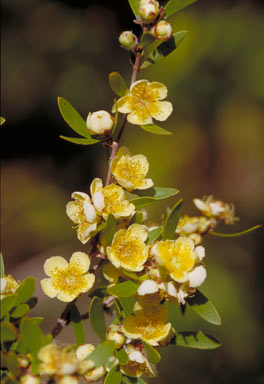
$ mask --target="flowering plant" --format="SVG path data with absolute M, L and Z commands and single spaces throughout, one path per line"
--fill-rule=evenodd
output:
M 113 71 L 109 76 L 110 86 L 117 96 L 113 101 L 111 113 L 103 110 L 89 112 L 86 122 L 65 98 L 58 98 L 59 109 L 64 119 L 80 137 L 61 137 L 65 140 L 82 145 L 102 144 L 106 148 L 111 150 L 105 182 L 96 177 L 90 185 L 90 192 L 75 191 L 66 206 L 66 213 L 75 226 L 78 240 L 87 246 L 87 252 L 74 251 L 69 261 L 60 256 L 52 256 L 44 263 L 44 272 L 48 277 L 41 280 L 41 288 L 49 298 L 68 303 L 49 335 L 44 335 L 40 326 L 42 318 L 27 316 L 37 302 L 34 296 L 35 278 L 28 277 L 20 283 L 4 272 L 4 264 L 1 256 L 1 324 L 2 346 L 1 354 L 3 383 L 14 383 L 34 384 L 43 383 L 76 384 L 82 379 L 89 383 L 104 380 L 105 384 L 136 383 L 143 384 L 146 377 L 155 377 L 157 373 L 156 365 L 161 360 L 160 349 L 171 344 L 180 347 L 203 349 L 217 349 L 221 344 L 216 338 L 200 331 L 180 331 L 173 328 L 171 307 L 176 307 L 183 315 L 187 306 L 210 324 L 220 325 L 221 319 L 214 305 L 199 289 L 207 277 L 204 241 L 205 235 L 225 236 L 215 231 L 216 226 L 221 222 L 232 226 L 236 221 L 234 206 L 216 199 L 212 196 L 194 199 L 194 203 L 200 212 L 200 216 L 182 215 L 182 199 L 169 208 L 159 224 L 150 221 L 144 208 L 180 193 L 176 188 L 157 187 L 152 179 L 148 178 L 149 162 L 143 154 L 131 154 L 128 148 L 119 146 L 127 123 L 138 126 L 147 132 L 158 135 L 171 135 L 169 131 L 154 124 L 153 120 L 161 122 L 169 118 L 173 109 L 172 103 L 166 100 L 169 89 L 161 82 L 137 78 L 140 71 L 158 62 L 177 48 L 185 36 L 187 31 L 173 32 L 168 18 L 196 0 L 169 0 L 165 6 L 154 0 L 128 0 L 136 18 L 135 22 L 141 26 L 141 33 L 138 37 L 130 31 L 121 32 L 119 43 L 129 52 L 133 68 L 129 87 L 119 73 Z M 68 323 L 73 323 L 76 344 L 57 343 L 56 338 Z M 86 340 L 84 322 L 88 318 L 92 329 L 101 341 L 96 347 Z M 84 294 L 89 300 L 89 310 L 83 314 L 79 312 L 77 301 Z M 235 236 L 254 230 L 257 226 L 238 234 L 228 235 Z M 111 314 L 111 320 L 106 323 L 105 314 Z M 150 53 L 145 55 L 147 46 Z

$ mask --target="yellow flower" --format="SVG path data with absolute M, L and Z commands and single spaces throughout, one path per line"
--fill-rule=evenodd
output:
M 86 382 L 90 383 L 98 381 L 105 375 L 106 371 L 106 370 L 104 366 L 99 366 L 101 367 L 94 368 L 94 363 L 90 360 L 86 358 L 94 351 L 95 347 L 91 344 L 85 344 L 80 346 L 79 346 L 76 351 L 76 355 L 78 360 L 82 363 L 86 363 L 89 367 L 88 372 L 85 373 L 84 378 Z
M 133 271 L 135 272 L 144 270 L 143 264 L 147 261 L 148 257 L 148 246 L 144 243 L 147 238 L 147 232 L 143 226 L 139 224 L 133 224 L 127 229 L 122 229 L 116 232 L 113 239 L 111 246 L 107 248 L 107 252 L 108 258 L 113 265 L 117 268 L 122 268 L 128 271 Z
M 129 360 L 128 361 L 125 365 L 121 365 L 120 367 L 120 371 L 125 374 L 131 377 L 139 377 L 143 375 L 145 375 L 149 377 L 154 377 L 157 375 L 156 368 L 154 365 L 149 363 L 147 359 L 142 353 L 132 345 L 130 344 L 124 348 L 126 351 L 128 355 Z
M 78 371 L 79 363 L 75 355 L 75 352 L 72 346 L 59 346 L 55 343 L 51 343 L 41 348 L 38 353 L 38 357 L 41 362 L 39 365 L 39 374 L 54 375 L 54 374 L 59 375 L 71 375 Z
M 197 198 L 193 200 L 195 205 L 205 216 L 209 217 L 213 217 L 220 220 L 224 221 L 227 224 L 234 224 L 234 221 L 237 221 L 238 219 L 235 215 L 235 208 L 233 204 L 231 204 L 225 203 L 219 200 L 217 200 L 211 195 L 207 197 L 206 196 L 201 199 L 197 199 Z
M 81 294 L 89 291 L 92 287 L 95 280 L 95 276 L 88 272 L 90 264 L 90 259 L 84 252 L 74 252 L 71 257 L 69 264 L 62 256 L 54 256 L 46 260 L 44 267 L 44 272 L 51 277 L 41 280 L 41 287 L 46 295 L 52 298 L 56 297 L 63 302 L 69 302 L 73 300 Z
M 109 185 L 104 187 L 101 179 L 95 178 L 91 185 L 91 193 L 94 205 L 98 214 L 102 216 L 105 219 L 107 219 L 108 214 L 112 214 L 116 219 L 129 216 L 133 214 L 135 209 L 135 206 L 127 200 L 126 200 L 124 191 L 121 187 L 114 184 Z
M 5 297 L 7 295 L 13 294 L 19 286 L 19 283 L 10 275 L 4 275 L 0 280 L 0 297 L 1 299 Z
M 124 343 L 125 343 L 126 339 L 121 330 L 121 325 L 119 324 L 110 324 L 110 325 L 107 330 L 106 335 L 106 339 L 115 342 L 115 347 L 116 349 L 120 349 Z
M 96 230 L 98 222 L 101 220 L 97 215 L 94 207 L 91 202 L 90 197 L 86 193 L 78 192 L 74 192 L 71 197 L 76 201 L 71 201 L 67 203 L 66 208 L 66 212 L 69 217 L 77 226 L 77 236 L 80 241 L 84 244 L 88 242 L 91 237 L 92 233 Z
M 171 323 L 166 323 L 168 316 L 168 310 L 157 300 L 152 300 L 146 296 L 139 296 L 139 302 L 136 303 L 134 315 L 127 316 L 124 320 L 122 327 L 122 331 L 128 338 L 135 339 L 140 339 L 154 346 L 162 345 L 166 345 L 173 335 L 173 331 Z
M 20 377 L 20 384 L 40 384 L 40 379 L 35 376 L 34 376 L 30 374 L 27 374 Z
M 205 253 L 204 247 L 200 246 L 195 248 L 194 243 L 190 238 L 181 236 L 176 240 L 166 240 L 157 242 L 153 247 L 151 251 L 152 254 L 160 265 L 164 267 L 172 279 L 178 283 L 183 283 L 188 282 L 189 286 L 195 288 L 202 284 L 202 283 L 206 277 L 206 270 L 200 263 L 204 257 Z
M 171 103 L 167 101 L 160 101 L 166 98 L 167 94 L 167 87 L 163 84 L 159 82 L 152 82 L 150 83 L 146 80 L 138 80 L 131 85 L 130 90 L 127 94 L 119 99 L 113 107 L 113 112 L 118 111 L 122 113 L 128 114 L 127 119 L 131 124 L 141 125 L 152 124 L 153 122 L 152 118 L 161 121 L 165 121 L 169 117 L 172 112 L 173 108 Z
M 184 216 L 180 218 L 176 229 L 176 233 L 181 235 L 182 236 L 187 236 L 193 240 L 195 244 L 196 245 L 201 244 L 202 240 L 202 235 L 206 233 L 210 227 L 211 223 L 210 219 L 204 216 L 196 217 L 191 217 L 187 215 L 184 215 Z
M 111 163 L 111 171 L 115 178 L 118 183 L 129 192 L 135 189 L 146 189 L 152 187 L 153 183 L 152 179 L 144 179 L 149 169 L 149 164 L 145 156 L 140 154 L 131 156 L 129 150 L 125 147 L 121 147 L 114 158 Z

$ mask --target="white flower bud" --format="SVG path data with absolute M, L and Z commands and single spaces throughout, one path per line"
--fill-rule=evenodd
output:
M 126 339 L 124 335 L 121 331 L 121 326 L 117 324 L 111 324 L 108 329 L 107 331 L 106 338 L 107 340 L 114 341 L 115 343 L 115 347 L 119 349 L 124 343 L 125 343 Z
M 119 39 L 119 41 L 122 47 L 128 50 L 133 50 L 138 44 L 138 40 L 135 34 L 134 34 L 130 31 L 124 31 L 120 34 Z
M 138 13 L 144 23 L 150 23 L 154 21 L 158 15 L 160 11 L 159 5 L 158 1 L 151 0 L 147 1 L 148 0 L 144 0 L 140 2 L 139 6 Z
M 107 132 L 112 129 L 113 124 L 114 120 L 112 116 L 106 111 L 102 110 L 93 113 L 89 113 L 87 118 L 86 123 L 88 130 L 91 134 L 103 134 Z
M 165 20 L 162 20 L 158 22 L 151 30 L 152 33 L 157 39 L 165 41 L 169 39 L 172 35 L 172 31 L 173 32 L 171 24 L 169 23 Z

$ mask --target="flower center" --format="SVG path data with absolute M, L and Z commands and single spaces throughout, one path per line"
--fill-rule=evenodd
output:
M 74 265 L 69 265 L 67 268 L 63 269 L 56 269 L 53 273 L 53 284 L 54 288 L 62 292 L 72 295 L 80 292 L 86 285 L 86 281 L 80 269 L 78 266 Z
M 122 156 L 117 165 L 117 167 L 116 171 L 118 176 L 126 180 L 128 180 L 135 185 L 139 183 L 144 179 L 145 175 L 144 169 L 143 168 L 139 160 L 130 157 L 126 155 L 127 156 Z

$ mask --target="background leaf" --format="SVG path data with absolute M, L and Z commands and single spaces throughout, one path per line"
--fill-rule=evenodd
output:
M 98 297 L 94 296 L 92 300 L 90 305 L 89 312 L 89 318 L 91 326 L 94 331 L 101 340 L 105 339 L 106 330 L 106 326 L 105 321 L 104 312 L 102 304 L 102 300 Z
M 68 137 L 61 135 L 60 134 L 60 138 L 61 138 L 69 142 L 71 142 L 75 144 L 84 145 L 89 145 L 94 144 L 100 141 L 95 139 L 89 138 L 82 138 Z
M 166 13 L 166 17 L 168 17 L 176 13 L 190 5 L 197 1 L 198 0 L 170 0 L 166 5 L 164 8 L 165 8 Z
M 159 353 L 154 347 L 149 344 L 145 342 L 143 342 L 144 350 L 147 358 L 150 363 L 156 364 L 160 362 L 161 358 L 160 354 Z
M 135 297 L 131 296 L 132 297 L 119 297 L 118 300 L 120 303 L 126 315 L 130 315 L 133 314 L 134 310 L 135 301 Z
M 105 380 L 104 379 L 104 384 L 120 384 L 122 380 L 122 373 L 119 371 L 117 371 L 117 365 L 113 366 L 107 374 Z
M 137 292 L 138 288 L 138 284 L 135 283 L 129 280 L 112 286 L 108 288 L 108 292 L 112 295 L 119 297 L 127 297 L 134 296 Z
M 187 33 L 187 31 L 178 31 L 168 40 L 162 43 L 155 48 L 148 56 L 144 62 L 141 66 L 141 69 L 144 69 L 148 67 L 153 64 L 155 64 L 175 50 L 180 44 L 183 40 Z
M 150 244 L 159 238 L 162 233 L 163 228 L 160 226 L 148 232 L 148 237 L 146 241 L 147 246 L 148 245 Z
M 15 293 L 18 297 L 17 296 L 16 304 L 25 303 L 33 296 L 35 289 L 36 285 L 36 281 L 34 277 L 29 276 L 21 282 Z
M 172 132 L 169 131 L 163 128 L 162 128 L 155 124 L 148 124 L 144 125 L 140 125 L 141 128 L 146 131 L 153 134 L 162 135 L 172 135 Z
M 120 364 L 120 365 L 124 365 L 127 364 L 127 363 L 129 359 L 127 352 L 122 348 L 120 349 L 115 351 L 115 355 L 118 360 Z
M 78 346 L 85 343 L 85 329 L 84 324 L 79 311 L 76 305 L 74 303 L 71 308 L 71 321 L 74 332 L 75 337 L 77 346 Z
M 154 203 L 158 200 L 164 199 L 175 195 L 180 192 L 178 190 L 173 188 L 159 187 L 154 187 L 144 190 L 139 190 L 133 191 L 133 194 L 135 194 L 140 197 L 131 199 L 130 202 L 134 204 L 136 208 L 136 209 L 140 209 Z
M 17 331 L 15 327 L 12 323 L 8 322 L 1 322 L 0 326 L 1 342 L 3 343 L 7 341 L 12 341 L 16 339 L 17 335 Z
M 105 364 L 109 358 L 109 357 L 113 356 L 115 347 L 115 342 L 113 341 L 105 340 L 95 348 L 95 349 L 90 355 L 89 353 L 88 359 L 93 361 L 95 365 L 95 367 L 98 367 Z
M 113 237 L 117 229 L 117 223 L 115 217 L 111 214 L 109 214 L 107 218 L 106 226 L 105 229 L 105 233 L 106 241 L 107 245 L 110 245 L 112 242 Z
M 4 262 L 2 253 L 0 251 L 0 277 L 2 278 L 4 276 L 5 272 Z
M 17 301 L 17 296 L 16 294 L 12 294 L 5 297 L 1 300 L 1 309 L 0 307 L 1 313 L 0 311 L 1 315 L 0 316 L 1 318 L 5 316 L 15 305 L 16 299 Z
M 197 314 L 208 322 L 215 325 L 221 325 L 221 319 L 219 314 L 212 302 L 208 299 L 198 290 L 196 290 L 195 295 L 192 297 L 187 298 L 186 300 L 188 304 Z
M 35 357 L 37 357 L 37 354 L 40 348 L 45 345 L 45 338 L 43 333 L 40 328 L 37 324 L 36 322 L 29 318 L 23 318 L 20 323 L 20 330 L 23 341 L 23 343 L 33 355 Z
M 183 201 L 181 198 L 174 206 L 169 213 L 165 221 L 164 227 L 163 230 L 163 239 L 165 240 L 169 239 L 174 240 L 176 236 L 175 233 L 176 228 L 179 220 L 181 211 L 183 205 Z
M 126 83 L 122 76 L 117 72 L 111 72 L 109 75 L 109 82 L 112 90 L 120 97 L 124 96 L 128 88 Z
M 175 344 L 178 346 L 197 349 L 214 349 L 220 347 L 220 342 L 214 337 L 204 333 L 200 331 L 185 331 L 183 332 L 176 332 Z

